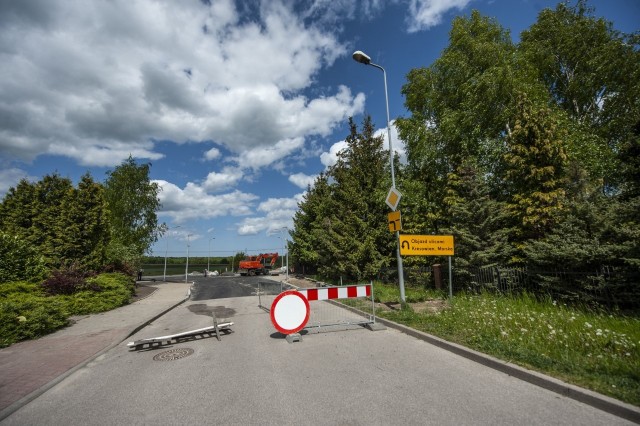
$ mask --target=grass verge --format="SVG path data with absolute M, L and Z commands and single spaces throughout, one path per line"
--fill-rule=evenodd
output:
M 635 405 L 640 407 L 640 319 L 621 315 L 569 307 L 549 299 L 541 301 L 530 295 L 506 296 L 484 293 L 479 295 L 465 294 L 456 295 L 446 308 L 437 312 L 414 312 L 410 305 L 400 310 L 377 310 L 377 315 L 510 362 L 545 373 L 565 381 Z M 378 284 L 375 288 L 376 301 L 383 303 L 393 303 L 399 301 L 399 295 L 396 287 Z M 407 302 L 412 304 L 407 289 Z

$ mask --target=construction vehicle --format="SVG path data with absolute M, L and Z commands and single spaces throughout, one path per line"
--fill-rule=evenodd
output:
M 278 253 L 265 253 L 254 256 L 247 256 L 244 260 L 239 262 L 238 272 L 243 276 L 250 275 L 258 275 L 262 274 L 267 275 L 274 266 L 278 258 Z

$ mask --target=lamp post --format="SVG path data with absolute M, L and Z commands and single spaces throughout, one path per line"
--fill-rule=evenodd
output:
M 371 58 L 362 51 L 355 51 L 352 56 L 355 61 L 365 65 L 370 65 L 383 71 L 385 93 L 387 120 L 387 128 L 389 148 L 390 164 L 392 183 L 392 188 L 395 189 L 394 154 L 391 137 L 390 120 L 386 73 L 385 69 L 381 66 L 371 62 Z M 405 295 L 403 271 L 402 258 L 400 254 L 399 235 L 399 231 L 396 231 L 396 243 L 397 261 L 399 278 L 400 296 L 402 305 L 406 304 Z
M 188 283 L 188 272 L 189 256 L 190 236 L 194 235 L 192 234 L 188 234 L 187 237 L 187 254 L 186 258 L 185 277 L 185 283 Z
M 164 262 L 164 266 L 163 281 L 167 282 L 166 281 L 166 274 L 167 264 L 168 246 L 168 238 L 167 236 L 166 242 L 165 257 Z M 180 228 L 182 226 L 176 226 L 174 229 Z
M 288 253 L 288 238 L 284 237 L 283 240 L 284 249 L 286 254 L 286 281 L 288 281 L 289 277 L 289 272 Z M 285 226 L 281 228 L 281 231 L 285 231 L 288 232 L 289 228 Z
M 215 237 L 211 237 L 209 238 L 208 253 L 207 272 L 208 274 L 210 270 L 210 250 L 211 240 L 215 239 Z

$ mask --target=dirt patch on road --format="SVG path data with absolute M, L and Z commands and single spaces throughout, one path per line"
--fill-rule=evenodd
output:
M 316 282 L 310 280 L 303 277 L 298 277 L 290 276 L 288 282 L 293 285 L 298 287 L 305 288 L 313 288 L 318 286 Z

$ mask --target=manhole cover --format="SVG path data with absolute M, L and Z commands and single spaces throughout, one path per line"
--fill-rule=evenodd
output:
M 158 354 L 153 357 L 153 361 L 171 361 L 186 357 L 194 353 L 194 350 L 190 348 L 175 348 L 177 349 L 172 349 Z

